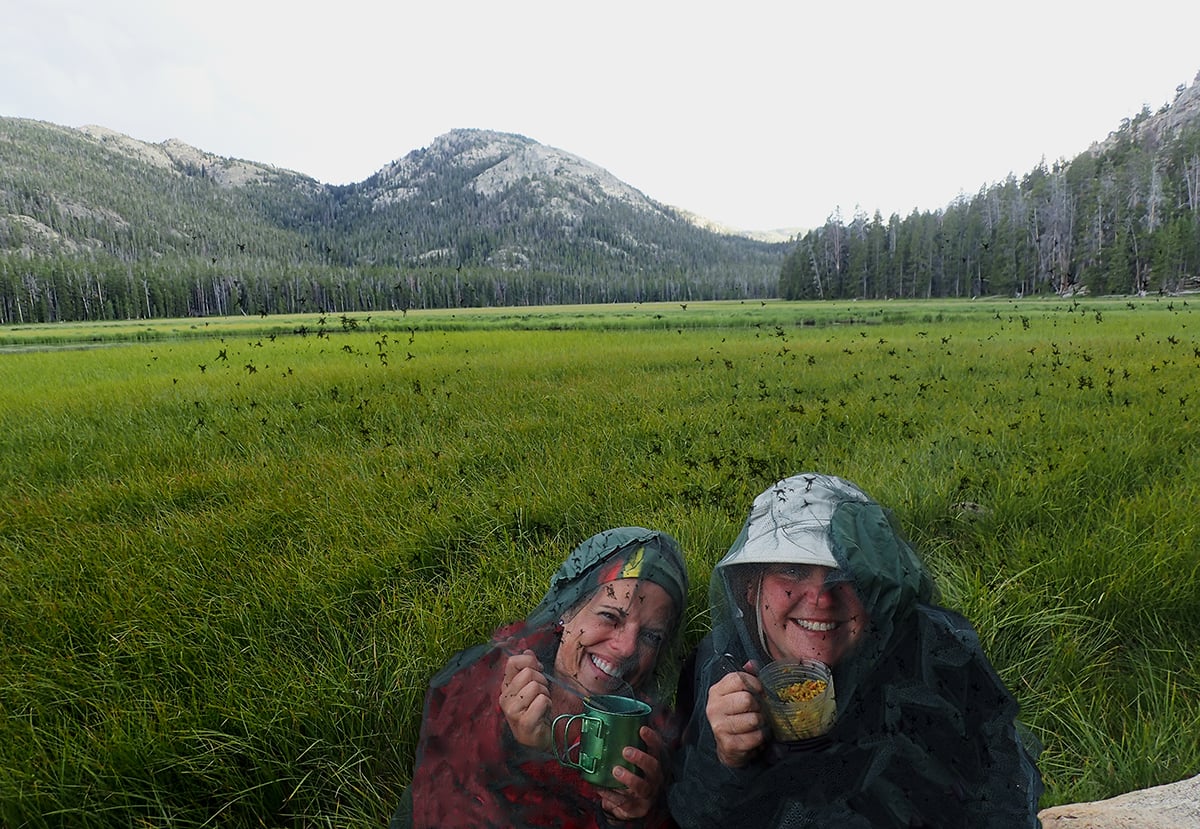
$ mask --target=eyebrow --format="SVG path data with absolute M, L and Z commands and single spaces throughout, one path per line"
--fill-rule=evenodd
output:
M 655 619 L 646 620 L 641 626 L 646 629 L 654 630 L 655 632 L 664 633 L 670 627 L 669 616 L 667 620 Z M 614 604 L 602 603 L 598 609 L 610 610 L 619 614 L 623 620 L 629 617 L 629 609 L 625 606 Z

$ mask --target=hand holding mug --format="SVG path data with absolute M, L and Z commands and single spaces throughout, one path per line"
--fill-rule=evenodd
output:
M 552 745 L 552 730 L 549 716 L 551 705 L 548 681 L 542 672 L 543 668 L 533 651 L 527 650 L 509 657 L 506 661 L 499 699 L 501 709 L 517 742 L 530 748 L 549 749 Z
M 763 686 L 757 677 L 749 672 L 754 666 L 748 662 L 742 670 L 728 673 L 711 687 L 705 711 L 715 739 L 718 759 L 727 767 L 734 768 L 743 766 L 766 744 L 768 734 L 766 717 L 761 701 Z
M 625 746 L 622 753 L 623 759 L 640 769 L 640 774 L 620 765 L 612 768 L 612 776 L 625 788 L 606 788 L 600 790 L 601 805 L 607 813 L 620 820 L 635 820 L 645 817 L 652 809 L 660 797 L 664 781 L 662 766 L 664 755 L 664 745 L 661 737 L 651 726 L 641 726 L 639 735 L 646 747 L 645 751 L 634 746 Z

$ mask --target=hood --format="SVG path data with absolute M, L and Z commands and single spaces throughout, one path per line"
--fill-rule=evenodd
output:
M 734 653 L 764 664 L 769 659 L 762 642 L 748 588 L 772 564 L 813 564 L 834 568 L 835 577 L 850 579 L 869 616 L 869 624 L 856 650 L 833 669 L 839 707 L 848 704 L 854 689 L 870 672 L 912 619 L 919 605 L 933 600 L 933 583 L 914 550 L 902 536 L 891 514 L 850 481 L 829 475 L 804 473 L 779 481 L 756 498 L 740 534 L 714 570 L 710 584 L 710 604 L 713 614 L 713 641 L 715 654 Z
M 553 665 L 552 653 L 562 629 L 561 622 L 589 600 L 600 586 L 617 579 L 634 578 L 652 582 L 662 587 L 670 597 L 674 606 L 673 623 L 661 648 L 653 675 L 636 691 L 639 696 L 655 702 L 664 699 L 674 687 L 679 662 L 680 624 L 685 612 L 689 585 L 687 569 L 679 544 L 665 532 L 633 526 L 610 529 L 593 535 L 575 548 L 552 577 L 546 594 L 524 621 L 506 628 L 494 644 L 508 650 L 524 648 L 513 644 L 543 638 L 549 650 L 541 656 L 548 668 Z

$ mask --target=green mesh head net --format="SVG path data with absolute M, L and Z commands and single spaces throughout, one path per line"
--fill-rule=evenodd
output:
M 501 693 L 509 693 L 505 673 L 510 659 L 535 657 L 548 699 L 548 710 L 533 719 L 550 725 L 561 715 L 581 714 L 585 703 L 613 695 L 637 699 L 650 706 L 649 724 L 671 741 L 663 698 L 673 690 L 678 669 L 677 633 L 688 593 L 687 571 L 678 544 L 667 534 L 638 527 L 622 527 L 599 533 L 579 545 L 558 568 L 543 599 L 525 619 L 497 629 L 491 641 L 458 653 L 433 679 L 427 693 L 412 783 L 392 826 L 443 827 L 607 826 L 623 824 L 605 809 L 599 786 L 583 778 L 579 769 L 565 766 L 557 759 L 561 753 L 578 759 L 582 732 L 571 731 L 569 720 L 552 733 L 551 743 L 532 746 L 517 739 L 500 703 Z M 669 821 L 663 797 L 644 825 L 664 825 Z

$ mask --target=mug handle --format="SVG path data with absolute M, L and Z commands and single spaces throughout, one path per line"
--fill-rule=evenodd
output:
M 605 724 L 603 720 L 583 714 L 563 714 L 556 717 L 552 722 L 552 739 L 554 746 L 557 760 L 564 766 L 577 769 L 588 774 L 595 773 L 598 757 L 587 757 L 591 761 L 590 768 L 582 764 L 585 756 L 581 755 L 579 761 L 572 761 L 569 756 L 571 746 L 565 745 L 567 732 L 574 720 L 578 718 L 582 720 L 580 735 L 581 739 L 591 725 L 599 740 L 604 738 Z M 563 730 L 563 741 L 564 745 L 560 745 L 557 735 L 558 722 L 566 720 Z

